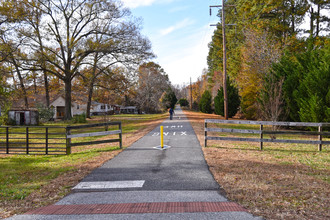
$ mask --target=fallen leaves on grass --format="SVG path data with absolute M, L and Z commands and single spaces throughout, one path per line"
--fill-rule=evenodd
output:
M 330 188 L 328 183 L 317 177 L 321 172 L 325 177 L 330 175 L 329 169 L 318 169 L 302 164 L 295 160 L 287 160 L 287 158 L 277 158 L 267 152 L 255 150 L 239 149 L 236 146 L 237 142 L 218 142 L 218 147 L 213 147 L 203 148 L 205 158 L 214 177 L 225 191 L 229 199 L 237 202 L 244 206 L 252 213 L 256 215 L 265 217 L 267 219 L 330 219 L 329 205 L 330 203 Z M 221 118 L 218 116 L 186 111 L 185 114 L 188 116 L 202 146 L 204 143 L 204 119 L 209 118 Z M 216 142 L 212 142 L 211 146 Z

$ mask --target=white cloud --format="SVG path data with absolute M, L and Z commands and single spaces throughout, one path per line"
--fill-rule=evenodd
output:
M 177 30 L 188 26 L 194 24 L 194 21 L 188 18 L 185 19 L 167 28 L 160 30 L 160 34 L 163 36 L 167 35 Z

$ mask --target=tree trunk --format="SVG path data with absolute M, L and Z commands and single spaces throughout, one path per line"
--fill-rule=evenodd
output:
M 320 28 L 320 8 L 321 8 L 320 4 L 317 5 L 317 9 L 316 24 L 316 37 L 319 36 Z
M 312 6 L 311 8 L 311 13 L 310 28 L 310 38 L 313 38 L 313 34 L 314 30 L 313 31 L 314 27 L 314 23 L 313 25 L 314 21 L 314 12 Z
M 65 84 L 65 111 L 64 120 L 68 120 L 72 119 L 71 104 L 72 100 L 71 99 L 71 80 L 68 76 L 64 82 Z
M 48 109 L 50 105 L 50 101 L 49 88 L 48 79 L 46 71 L 44 71 L 44 80 L 45 92 L 46 102 L 46 106 Z
M 94 57 L 94 61 L 92 71 L 92 77 L 88 86 L 88 95 L 87 108 L 86 117 L 91 118 L 90 112 L 91 108 L 91 102 L 93 94 L 93 89 L 96 77 L 97 77 L 97 72 L 96 74 L 98 58 L 99 53 L 95 53 Z
M 46 101 L 46 105 L 48 109 L 50 105 L 50 101 L 49 88 L 48 79 L 44 57 L 42 57 L 41 62 L 42 62 L 42 66 L 44 77 L 45 95 Z M 40 35 L 39 25 L 37 25 L 36 30 L 38 38 L 38 39 L 40 46 L 40 50 L 43 55 L 44 53 L 44 48 L 42 39 Z
M 37 74 L 33 73 L 33 78 L 34 90 L 34 94 L 37 94 L 37 88 L 36 75 Z
M 295 7 L 294 3 L 295 4 L 293 0 L 291 2 L 291 29 L 292 27 L 291 31 L 292 33 L 291 32 L 292 36 L 295 32 Z
M 15 72 L 11 71 L 13 82 L 14 89 L 17 90 L 17 83 L 15 78 L 14 73 Z
M 86 116 L 87 118 L 91 118 L 90 112 L 91 108 L 91 102 L 93 94 L 94 83 L 95 79 L 93 76 L 90 83 L 89 82 L 88 94 L 87 109 Z
M 25 105 L 26 110 L 27 109 L 29 108 L 28 101 L 27 93 L 24 85 L 23 79 L 18 66 L 15 60 L 16 59 L 12 59 L 14 65 L 17 72 L 20 83 L 20 86 L 22 90 L 23 94 L 24 101 Z

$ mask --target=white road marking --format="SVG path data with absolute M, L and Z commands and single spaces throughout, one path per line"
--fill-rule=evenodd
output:
M 165 145 L 164 144 L 163 148 L 160 146 L 153 147 L 154 149 L 161 150 L 165 150 L 169 148 L 171 148 L 171 146 Z
M 166 136 L 176 136 L 176 132 L 163 132 L 163 135 Z M 187 136 L 187 131 L 181 131 L 181 136 Z M 160 136 L 160 133 L 158 132 L 156 132 L 152 134 L 153 137 Z
M 183 125 L 172 125 L 170 126 L 164 126 L 164 128 L 183 128 Z
M 140 188 L 144 186 L 145 180 L 136 180 L 134 181 L 107 181 L 89 182 L 81 182 L 74 187 L 73 189 L 107 189 L 126 188 Z

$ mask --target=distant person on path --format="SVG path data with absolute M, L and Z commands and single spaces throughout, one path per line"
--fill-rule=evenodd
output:
M 169 112 L 170 116 L 170 120 L 172 120 L 174 112 L 173 108 L 170 108 Z

